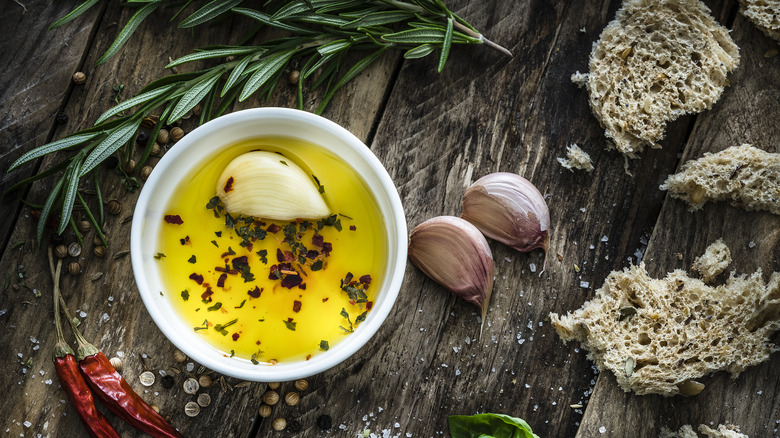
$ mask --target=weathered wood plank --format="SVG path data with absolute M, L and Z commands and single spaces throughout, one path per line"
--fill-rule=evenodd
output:
M 172 358 L 174 349 L 154 325 L 137 294 L 128 255 L 119 256 L 129 248 L 131 216 L 139 191 L 129 192 L 123 188 L 121 175 L 111 169 L 102 169 L 104 201 L 115 199 L 122 203 L 120 215 L 106 217 L 105 229 L 110 244 L 107 257 L 102 259 L 92 256 L 94 232 L 85 233 L 86 244 L 80 257 L 66 259 L 66 263 L 78 260 L 84 268 L 81 275 L 63 277 L 63 292 L 72 309 L 83 311 L 81 331 L 109 356 L 123 355 L 124 374 L 132 386 L 188 436 L 249 436 L 265 385 L 254 384 L 224 393 L 217 384 L 205 390 L 213 397 L 212 406 L 193 419 L 184 415 L 183 406 L 194 397 L 184 394 L 181 384 L 187 376 L 208 373 L 195 363 L 188 372 L 188 361 L 178 365 Z M 9 288 L 0 298 L 1 322 L 5 330 L 0 351 L 2 368 L 8 371 L 2 380 L 3 398 L 0 409 L 9 419 L 11 433 L 52 434 L 62 430 L 72 431 L 72 436 L 86 436 L 72 408 L 64 402 L 65 394 L 58 388 L 50 358 L 54 337 L 51 309 L 51 286 L 44 253 L 33 248 L 35 222 L 25 207 L 21 219 L 11 234 L 11 242 L 28 241 L 24 247 L 6 250 L 0 260 L 0 272 L 13 274 L 11 285 L 17 285 L 17 266 L 23 265 L 26 273 L 23 282 L 42 293 L 38 299 L 25 287 Z M 112 87 L 124 85 L 123 98 L 128 98 L 151 80 L 168 73 L 163 69 L 170 59 L 189 53 L 194 48 L 217 42 L 236 42 L 254 24 L 245 19 L 236 19 L 236 24 L 202 28 L 192 36 L 169 25 L 165 14 L 151 15 L 118 55 L 99 67 L 92 66 L 107 48 L 132 11 L 115 4 L 109 6 L 101 20 L 97 38 L 91 46 L 85 64 L 88 80 L 84 87 L 74 90 L 64 110 L 71 120 L 65 129 L 57 129 L 59 137 L 89 125 L 111 105 Z M 336 96 L 326 114 L 365 139 L 381 106 L 386 87 L 399 57 L 391 55 L 378 62 Z M 236 108 L 259 106 L 294 106 L 294 87 L 280 86 L 270 103 L 249 99 Z M 161 386 L 160 377 L 151 388 L 141 386 L 137 377 L 145 369 L 175 374 L 175 387 L 168 389 Z M 28 199 L 39 201 L 45 198 L 53 183 L 51 179 L 34 184 Z M 121 436 L 134 436 L 138 433 L 109 413 L 108 417 Z M 194 118 L 182 123 L 186 132 L 194 128 Z M 310 97 L 308 109 L 316 107 L 318 95 Z M 76 240 L 69 230 L 65 236 L 67 244 Z M 134 149 L 132 153 L 137 160 L 141 149 Z M 49 156 L 43 166 L 53 162 Z M 19 365 L 30 360 L 30 366 Z M 228 378 L 230 384 L 240 383 Z
M 703 393 L 691 398 L 681 397 L 639 396 L 623 393 L 610 373 L 601 374 L 577 436 L 622 436 L 655 437 L 664 425 L 675 431 L 684 424 L 714 424 L 729 423 L 741 426 L 742 432 L 752 437 L 776 435 L 777 412 L 780 408 L 778 369 L 769 362 L 746 371 L 733 381 L 726 373 L 718 373 L 701 380 L 707 385 Z M 722 237 L 731 250 L 734 263 L 727 269 L 742 273 L 751 273 L 761 267 L 766 280 L 770 272 L 780 270 L 780 218 L 767 213 L 746 212 L 723 204 L 708 204 L 702 211 L 690 213 L 682 201 L 666 198 L 647 250 L 646 263 L 651 276 L 661 277 L 674 269 L 689 270 L 694 259 L 713 241 Z M 682 156 L 681 162 L 701 157 L 705 152 L 716 152 L 733 145 L 749 143 L 771 152 L 780 152 L 780 131 L 775 121 L 780 110 L 780 70 L 777 58 L 765 59 L 762 55 L 774 45 L 739 14 L 736 19 L 732 36 L 741 48 L 741 65 L 731 78 L 731 84 L 713 110 L 699 115 Z M 678 260 L 676 253 L 682 253 L 682 260 Z M 719 279 L 723 280 L 729 275 L 723 274 Z

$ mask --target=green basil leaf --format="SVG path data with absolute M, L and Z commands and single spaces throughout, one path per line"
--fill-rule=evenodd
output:
M 215 18 L 243 2 L 243 0 L 213 0 L 182 21 L 179 25 L 180 28 L 190 28 Z
M 43 145 L 24 154 L 11 164 L 8 170 L 9 172 L 21 165 L 25 163 L 48 154 L 75 146 L 83 143 L 103 133 L 101 132 L 93 132 L 91 133 L 75 134 L 53 142 Z
M 485 413 L 470 416 L 456 415 L 448 417 L 449 432 L 452 438 L 478 438 L 482 437 L 505 438 L 540 438 L 532 432 L 531 428 L 524 420 L 506 415 L 500 414 Z
M 106 51 L 96 63 L 96 65 L 102 64 L 112 56 L 116 54 L 126 42 L 145 18 L 163 4 L 161 0 L 146 5 L 136 12 L 121 31 L 107 51 Z

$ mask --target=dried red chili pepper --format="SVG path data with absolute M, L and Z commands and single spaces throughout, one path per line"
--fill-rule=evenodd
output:
M 94 399 L 88 385 L 81 374 L 73 351 L 66 343 L 62 332 L 59 311 L 59 279 L 61 271 L 62 261 L 59 259 L 55 270 L 51 248 L 49 248 L 49 262 L 54 284 L 54 310 L 57 339 L 55 346 L 53 359 L 55 363 L 55 368 L 60 385 L 67 394 L 72 406 L 75 408 L 82 423 L 90 436 L 94 438 L 120 438 L 109 422 L 96 407 Z
M 58 293 L 61 304 L 79 346 L 77 353 L 81 374 L 96 397 L 111 411 L 133 427 L 156 438 L 182 438 L 184 437 L 158 413 L 151 408 L 130 386 L 126 381 L 115 369 L 105 355 L 83 337 L 75 325 L 62 296 Z

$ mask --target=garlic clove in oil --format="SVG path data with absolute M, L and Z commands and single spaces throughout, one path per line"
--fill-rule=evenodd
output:
M 493 287 L 494 265 L 491 251 L 485 238 L 475 226 L 461 218 L 449 216 L 440 216 L 428 220 L 415 227 L 410 236 L 408 250 L 410 261 L 428 276 L 460 298 L 481 308 L 482 323 L 484 326 L 485 317 Z
M 503 243 L 520 252 L 529 252 L 534 249 L 541 248 L 545 251 L 545 265 L 550 237 L 549 231 L 550 219 L 548 207 L 541 193 L 530 181 L 514 173 L 499 172 L 484 176 L 475 182 L 465 193 L 462 202 L 462 218 L 473 224 L 486 236 Z
M 238 156 L 227 165 L 217 182 L 217 193 L 228 213 L 273 220 L 316 219 L 329 216 L 330 210 L 311 177 L 293 162 L 282 155 L 266 151 L 253 151 Z

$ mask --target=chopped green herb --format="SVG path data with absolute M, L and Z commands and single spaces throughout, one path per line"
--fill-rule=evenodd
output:
M 158 252 L 154 257 L 154 259 L 159 260 L 166 257 L 167 256 L 163 253 Z
M 256 254 L 260 257 L 260 261 L 265 264 L 267 264 L 268 260 L 267 259 L 267 250 L 264 249 L 259 251 Z
M 340 219 L 337 219 L 334 223 L 333 225 L 336 230 L 340 232 L 341 230 L 342 232 L 342 227 Z
M 284 160 L 280 160 L 280 163 L 284 165 L 289 167 L 289 166 Z
M 222 307 L 222 303 L 220 302 L 218 302 L 213 305 L 207 308 L 208 311 L 214 311 L 219 309 Z
M 214 240 L 212 240 L 211 243 L 218 248 L 219 247 L 218 243 Z
M 328 351 L 329 349 L 329 345 L 328 341 L 324 340 L 321 340 L 319 346 L 323 351 Z
M 188 259 L 188 262 L 193 264 L 196 263 L 196 257 L 197 256 L 193 255 Z
M 230 247 L 228 247 L 228 249 L 227 254 L 230 255 L 236 255 L 235 251 Z
M 216 324 L 214 327 L 215 330 L 224 336 L 226 336 L 228 333 L 226 329 L 228 327 L 236 323 L 238 319 L 234 319 L 224 324 Z
M 231 353 L 229 357 L 231 357 L 231 358 L 235 356 L 235 352 L 232 348 L 230 351 L 230 353 Z
M 288 329 L 295 332 L 297 323 L 293 321 L 287 320 L 283 320 L 283 321 Z
M 259 363 L 256 359 L 258 355 L 258 353 L 253 353 L 250 360 L 254 365 L 258 365 Z
M 244 299 L 240 304 L 240 305 L 234 308 L 239 309 L 243 307 L 246 301 L 246 299 Z
M 217 196 L 213 196 L 208 202 L 206 206 L 206 208 L 210 209 L 214 209 L 215 208 L 219 205 L 220 201 L 220 198 Z
M 234 227 L 235 223 L 235 219 L 228 213 L 226 213 L 225 216 L 225 226 L 232 229 Z
M 318 260 L 313 263 L 312 262 L 311 269 L 313 271 L 317 271 L 321 270 L 323 265 L 323 261 L 322 260 Z
M 17 242 L 12 245 L 11 250 L 16 249 L 22 246 L 27 242 L 23 240 Z
M 365 320 L 367 315 L 367 311 L 365 311 L 362 313 L 356 318 L 355 323 L 356 324 L 358 324 L 364 321 Z
M 218 231 L 216 233 L 215 231 L 215 235 L 218 237 L 221 237 L 222 235 L 222 231 Z
M 185 289 L 181 292 L 181 296 L 184 301 L 187 301 L 189 298 L 189 291 Z
M 164 296 L 164 295 L 162 291 L 159 291 L 160 296 Z M 39 296 L 41 295 L 37 295 L 35 296 Z
M 312 175 L 318 187 L 318 190 L 320 194 L 324 194 L 325 190 L 324 186 L 320 183 L 319 179 L 314 175 Z

